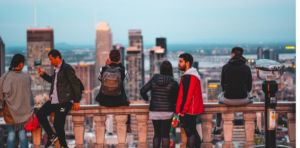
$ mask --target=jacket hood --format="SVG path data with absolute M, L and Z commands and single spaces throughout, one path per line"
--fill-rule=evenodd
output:
M 246 59 L 242 56 L 235 56 L 231 58 L 228 63 L 237 65 L 240 64 L 245 64 L 246 63 Z
M 161 86 L 165 86 L 172 82 L 173 81 L 175 80 L 170 76 L 160 74 L 156 74 L 153 76 L 153 80 L 157 85 Z
M 197 77 L 199 81 L 201 78 L 199 74 L 199 73 L 196 68 L 193 67 L 189 69 L 182 75 L 193 75 Z

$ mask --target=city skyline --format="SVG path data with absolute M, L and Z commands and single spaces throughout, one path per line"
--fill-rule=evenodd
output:
M 251 42 L 255 43 L 262 42 L 295 42 L 295 20 L 296 12 L 294 0 L 276 0 L 271 2 L 265 1 L 239 1 L 235 0 L 214 2 L 202 1 L 192 1 L 188 2 L 172 1 L 172 6 L 169 0 L 163 2 L 155 1 L 149 1 L 141 2 L 134 0 L 129 2 L 117 2 L 121 5 L 115 5 L 115 2 L 102 2 L 92 1 L 88 2 L 72 1 L 72 4 L 72 8 L 68 7 L 71 1 L 53 1 L 49 2 L 37 1 L 37 28 L 52 27 L 55 31 L 55 43 L 65 42 L 71 44 L 81 44 L 79 45 L 95 44 L 95 38 L 94 29 L 96 28 L 95 24 L 100 21 L 105 21 L 110 24 L 114 36 L 113 43 L 118 42 L 126 46 L 127 42 L 127 31 L 134 28 L 143 30 L 144 44 L 150 44 L 155 45 L 155 37 L 167 37 L 169 44 L 180 43 L 234 43 Z M 34 27 L 34 1 L 27 1 L 12 0 L 0 2 L 0 33 L 7 47 L 14 46 L 22 46 L 26 44 L 26 40 L 22 37 L 26 35 L 25 29 Z M 19 3 L 14 5 L 16 1 Z M 60 7 L 56 7 L 58 3 Z

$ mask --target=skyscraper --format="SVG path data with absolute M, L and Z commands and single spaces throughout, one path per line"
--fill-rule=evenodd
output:
M 39 59 L 41 60 L 41 68 L 43 68 L 46 73 L 51 74 L 53 73 L 53 67 L 50 62 L 48 56 L 49 51 L 53 49 L 54 47 L 54 37 L 53 32 L 54 32 L 52 28 L 29 28 L 31 29 L 27 29 L 27 56 L 28 74 L 31 76 L 32 80 L 31 87 L 34 96 L 38 95 L 42 93 L 45 97 L 46 96 L 44 93 L 48 93 L 50 89 L 50 83 L 43 83 L 43 81 L 40 77 L 37 71 L 37 66 L 34 65 L 35 61 Z
M 89 105 L 89 104 L 93 104 L 94 100 L 93 102 L 94 98 L 92 96 L 92 89 L 94 89 L 95 85 L 95 68 L 94 63 L 88 64 L 82 61 L 76 65 L 72 65 L 72 66 L 74 69 L 78 78 L 80 79 L 84 86 L 86 93 L 82 95 L 82 98 L 86 99 L 84 104 Z
M 142 83 L 142 61 L 141 63 L 142 58 L 141 53 L 142 55 L 142 49 L 139 49 L 135 46 L 134 46 L 126 49 L 127 53 L 126 61 L 127 66 L 126 67 L 128 72 L 130 76 L 127 80 L 126 86 L 127 94 L 130 100 L 140 100 L 140 91 L 139 91 L 143 84 Z
M 274 57 L 273 55 L 274 59 L 272 60 L 279 62 L 279 54 L 276 52 L 274 52 Z
M 257 60 L 262 59 L 263 59 L 263 48 L 259 47 L 257 49 Z
M 268 49 L 264 49 L 263 52 L 263 59 L 270 59 L 270 50 Z
M 119 50 L 119 51 L 121 55 L 121 61 L 120 61 L 124 67 L 125 65 L 125 50 L 124 46 L 119 43 L 115 43 L 117 44 L 113 45 L 113 50 Z
M 141 74 L 142 80 L 141 85 L 144 85 L 144 81 L 145 77 L 144 72 L 144 53 L 143 38 L 141 32 L 141 30 L 137 29 L 132 29 L 134 30 L 129 30 L 129 47 L 135 47 L 140 50 L 140 56 L 139 54 L 141 61 L 140 59 L 141 64 L 140 62 L 141 68 Z
M 98 73 L 101 67 L 105 66 L 106 61 L 109 57 L 109 54 L 112 49 L 112 35 L 109 28 L 107 23 L 105 22 L 101 22 L 97 25 L 96 32 L 96 65 L 95 63 L 96 67 L 95 72 L 96 72 L 96 76 L 98 76 Z M 96 84 L 97 85 L 98 85 L 97 81 L 95 78 Z
M 150 77 L 152 77 L 155 73 L 159 73 L 160 71 L 160 66 L 162 62 L 166 60 L 166 58 L 165 49 L 160 47 L 161 46 L 157 46 L 153 47 L 154 48 L 147 50 L 149 51 L 150 59 Z
M 1 76 L 1 75 L 5 73 L 5 45 L 1 37 L 0 38 L 0 78 Z
M 274 60 L 274 49 L 270 49 L 269 52 L 269 58 L 270 60 Z
M 165 49 L 165 54 L 167 54 L 167 49 L 166 38 L 161 38 L 163 37 L 159 38 L 156 38 L 156 46 L 160 46 L 161 48 Z

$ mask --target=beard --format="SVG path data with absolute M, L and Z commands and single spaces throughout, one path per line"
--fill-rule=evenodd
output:
M 181 67 L 179 67 L 180 71 L 185 71 L 186 67 L 186 65 L 185 65 Z

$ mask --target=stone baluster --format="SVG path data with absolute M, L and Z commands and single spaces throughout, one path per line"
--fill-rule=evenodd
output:
M 247 113 L 243 113 L 243 115 L 245 122 L 245 127 L 246 139 L 247 143 L 245 144 L 245 148 L 247 148 L 251 146 L 255 145 L 254 142 L 255 126 L 255 122 L 254 122 L 256 118 L 256 114 L 255 112 L 253 113 L 249 113 L 245 112 Z
M 200 115 L 202 123 L 202 132 L 204 136 L 203 137 L 203 142 L 201 146 L 201 148 L 212 148 L 211 140 L 213 139 L 211 138 L 212 132 L 212 126 L 211 122 L 213 118 L 213 114 L 211 113 L 205 113 Z
M 105 115 L 103 116 L 94 116 L 95 128 L 94 126 L 95 130 L 96 138 L 96 142 L 97 146 L 96 144 L 95 148 L 103 148 L 104 144 L 105 136 L 105 127 L 106 117 Z
M 42 128 L 40 127 L 39 126 L 36 130 L 32 131 L 32 136 L 34 148 L 40 148 L 41 142 L 41 138 Z
M 126 143 L 126 129 L 127 127 L 125 123 L 127 122 L 127 115 L 115 115 L 115 119 L 117 123 L 117 130 L 118 144 L 119 142 L 118 148 L 126 148 L 125 141 Z
M 223 144 L 223 148 L 234 148 L 234 145 L 232 143 L 233 127 L 234 113 L 223 113 L 222 115 L 222 119 L 224 123 L 223 125 L 224 139 L 225 143 Z
M 182 145 L 180 145 L 180 148 L 186 148 L 187 138 L 184 128 L 181 127 L 180 130 L 181 128 L 181 133 Z
M 288 123 L 288 132 L 290 143 L 289 141 L 288 146 L 290 146 L 294 148 L 296 148 L 296 114 L 294 113 L 287 113 Z
M 147 133 L 148 127 L 147 125 L 148 117 L 147 113 L 146 115 L 138 115 L 137 113 L 136 117 L 138 124 L 138 135 L 140 146 L 139 144 L 138 148 L 148 148 L 147 144 L 146 146 L 147 138 Z
M 262 129 L 262 113 L 261 112 L 257 112 L 256 115 L 256 120 L 257 126 L 260 132 L 263 132 L 261 131 Z
M 84 140 L 84 125 L 83 125 L 85 121 L 86 116 L 85 118 L 85 116 L 79 116 L 73 115 L 72 118 L 72 120 L 74 124 L 74 131 L 75 139 L 76 147 L 74 148 L 84 148 L 83 144 Z

